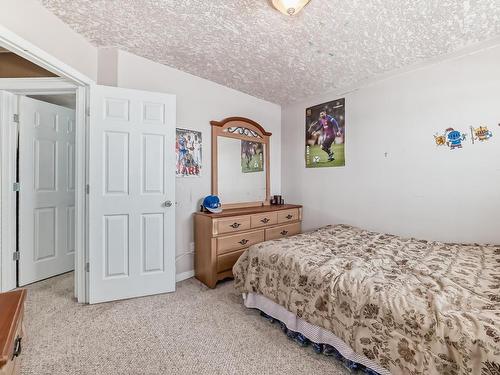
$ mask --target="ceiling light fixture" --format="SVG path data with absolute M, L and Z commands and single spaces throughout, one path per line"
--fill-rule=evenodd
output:
M 278 10 L 282 13 L 288 15 L 288 16 L 292 16 L 296 14 L 310 2 L 310 0 L 272 0 L 272 5 Z

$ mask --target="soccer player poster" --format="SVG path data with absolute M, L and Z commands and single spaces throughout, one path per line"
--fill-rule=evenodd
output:
M 345 136 L 345 98 L 340 99 L 314 106 L 306 109 L 306 140 L 305 159 L 307 168 L 328 167 L 332 167 L 345 166 L 345 156 L 344 152 Z
M 243 173 L 249 173 L 260 172 L 264 170 L 263 155 L 263 143 L 241 140 L 241 165 Z

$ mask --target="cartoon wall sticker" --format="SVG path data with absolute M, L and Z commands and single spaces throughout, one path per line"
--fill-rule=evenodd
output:
M 435 133 L 434 136 L 435 142 L 437 146 L 448 146 L 452 150 L 456 148 L 462 148 L 464 142 L 466 138 L 466 134 L 462 133 L 461 132 L 450 127 L 445 130 L 443 134 Z
M 473 145 L 475 141 L 476 140 L 480 140 L 478 141 L 483 142 L 489 140 L 493 135 L 493 133 L 486 127 L 488 126 L 480 126 L 479 128 L 475 128 L 471 126 L 470 128 L 471 130 L 471 138 Z
M 446 138 L 446 142 L 447 146 L 449 146 L 451 150 L 453 150 L 457 148 L 461 148 L 463 147 L 462 143 L 464 142 L 466 138 L 466 134 L 462 133 L 459 132 L 459 131 L 452 128 L 447 128 L 444 134 Z
M 441 134 L 437 132 L 434 134 L 434 138 L 436 146 L 448 146 L 452 150 L 459 148 L 463 148 L 464 141 L 467 139 L 467 134 L 461 132 L 451 127 L 449 127 Z M 474 126 L 470 126 L 470 138 L 473 145 L 477 141 L 483 143 L 487 141 L 493 137 L 493 132 L 486 126 L 482 125 L 476 128 Z
M 440 135 L 439 133 L 435 133 L 434 136 L 435 141 L 437 146 L 442 146 L 446 144 L 446 139 L 445 135 Z

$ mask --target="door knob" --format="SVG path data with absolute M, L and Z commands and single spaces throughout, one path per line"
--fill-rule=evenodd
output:
M 168 201 L 165 201 L 163 205 L 166 207 L 170 207 L 172 206 L 172 202 L 170 200 L 166 200 Z

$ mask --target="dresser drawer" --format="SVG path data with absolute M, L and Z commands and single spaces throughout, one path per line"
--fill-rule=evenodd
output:
M 224 254 L 217 257 L 217 272 L 223 272 L 232 269 L 232 268 L 238 259 L 243 253 L 246 249 L 242 249 L 244 250 L 240 250 Z
M 251 215 L 251 226 L 252 228 L 256 228 L 266 226 L 273 225 L 277 223 L 278 217 L 276 212 L 271 212 L 267 213 L 257 214 Z
M 284 225 L 273 228 L 267 229 L 265 231 L 265 240 L 271 240 L 285 237 L 293 235 L 298 234 L 301 232 L 301 223 L 294 223 L 292 224 Z
M 219 234 L 228 233 L 244 230 L 250 229 L 251 225 L 250 216 L 241 216 L 237 217 L 233 217 L 225 219 L 217 219 L 217 231 Z
M 23 340 L 23 323 L 25 290 L 19 290 L 0 294 L 0 375 L 20 375 L 20 361 L 19 356 L 21 355 Z
M 254 244 L 264 241 L 264 230 L 255 231 L 239 234 L 230 235 L 217 238 L 217 255 L 219 255 L 243 248 L 246 248 Z
M 280 211 L 279 210 L 277 214 L 278 218 L 277 222 L 280 223 L 284 223 L 293 221 L 297 221 L 299 218 L 299 210 L 297 209 L 289 209 L 291 210 L 286 210 Z
M 20 360 L 19 355 L 20 357 L 23 347 L 23 317 L 24 313 L 21 312 L 17 326 L 16 332 L 14 336 L 15 337 L 14 341 L 11 346 L 12 350 L 11 359 L 0 371 L 0 375 L 20 375 Z M 15 351 L 16 355 L 12 357 Z

